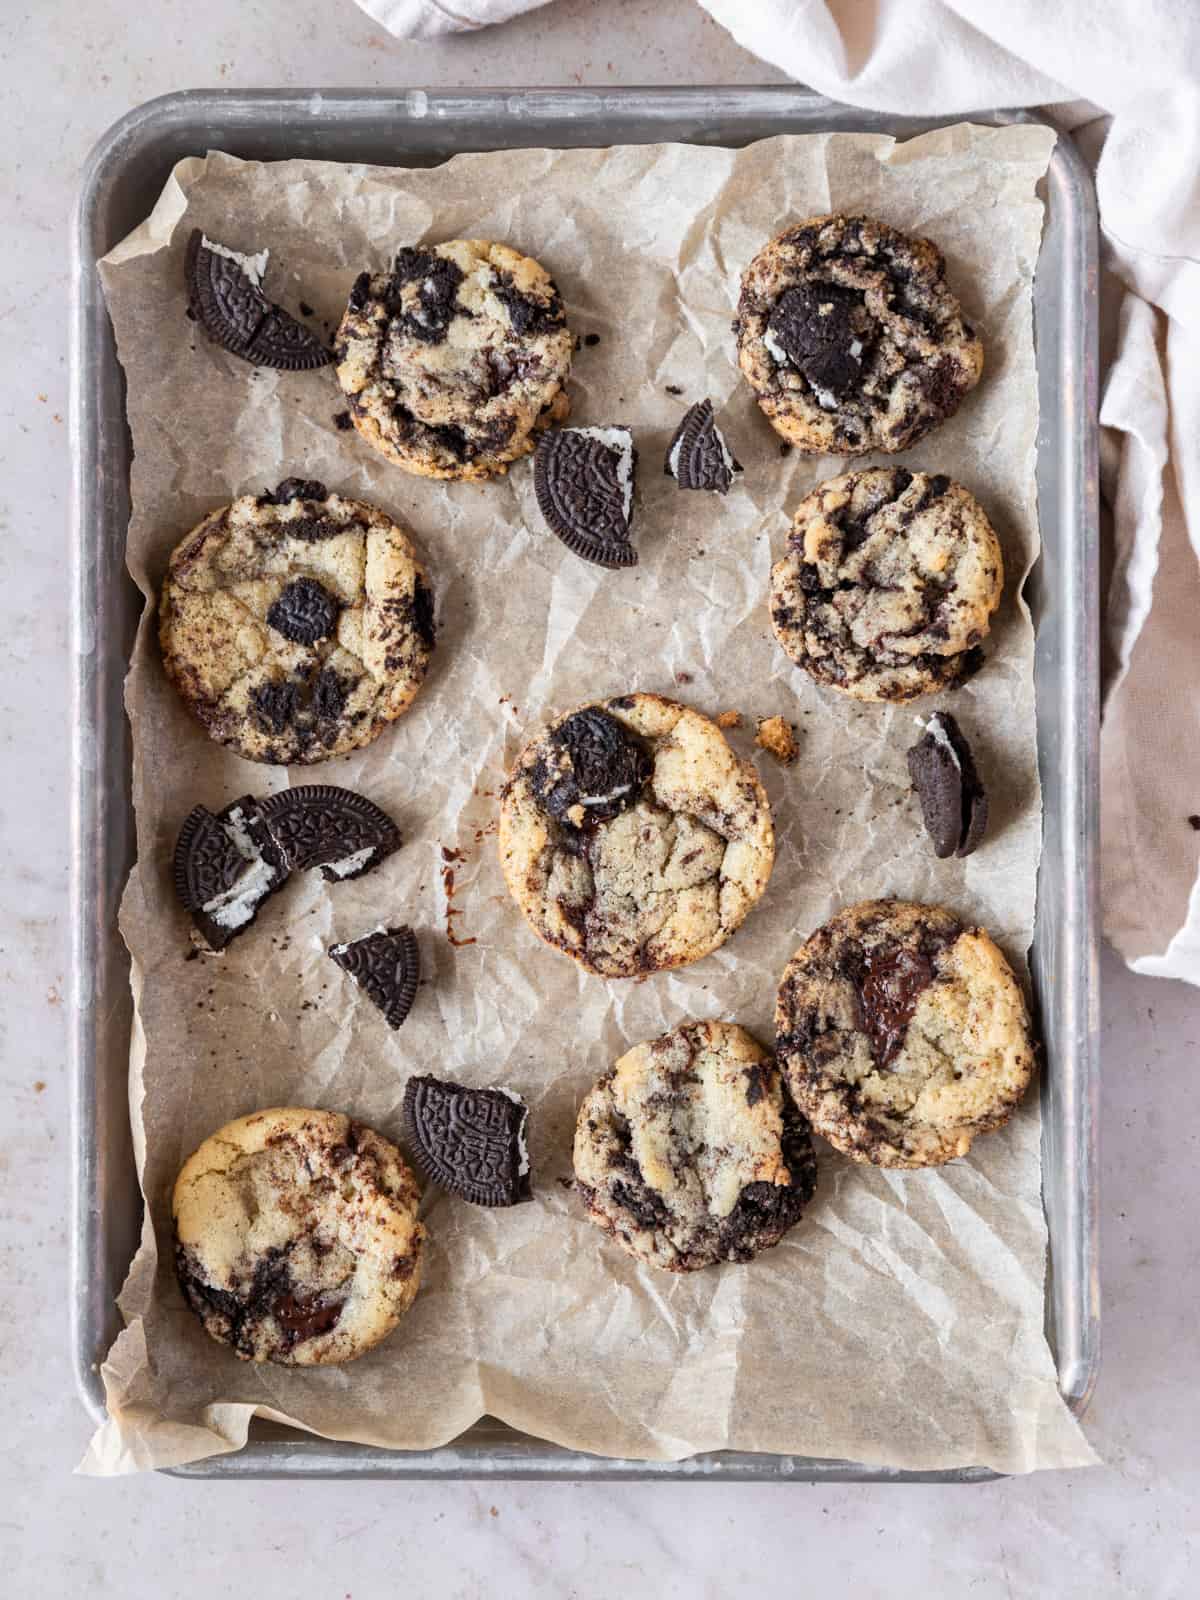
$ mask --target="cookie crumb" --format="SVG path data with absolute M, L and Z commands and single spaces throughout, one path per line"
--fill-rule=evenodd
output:
M 786 766 L 794 764 L 799 752 L 792 725 L 779 715 L 757 720 L 756 743 Z
M 694 681 L 694 677 L 692 673 L 684 670 L 675 671 L 674 677 L 677 684 L 684 685 L 689 685 Z
M 1187 819 L 1189 826 L 1196 831 L 1200 831 L 1200 814 L 1190 814 Z
M 739 728 L 744 720 L 740 712 L 732 709 L 720 712 L 715 719 L 717 726 L 723 729 Z
M 314 315 L 314 308 L 304 301 L 299 301 L 299 312 L 305 317 L 310 317 Z
M 333 415 L 333 421 L 336 427 L 340 431 L 349 431 L 353 425 L 351 416 L 348 410 L 344 410 Z
M 593 332 L 585 335 L 583 343 L 589 347 L 593 347 L 597 345 L 601 342 L 601 336 Z
M 684 391 L 682 387 L 674 384 L 667 384 L 665 387 L 665 392 L 674 396 L 682 395 Z
M 793 447 L 790 442 L 784 441 L 779 444 L 779 453 L 781 457 L 788 457 L 792 452 Z
M 46 1089 L 46 1082 L 43 1080 L 35 1080 L 33 1085 L 34 1092 L 40 1094 Z

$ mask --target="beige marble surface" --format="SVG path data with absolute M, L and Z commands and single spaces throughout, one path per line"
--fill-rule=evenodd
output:
M 105 128 L 133 104 L 173 89 L 217 85 L 450 85 L 771 81 L 776 75 L 744 54 L 689 0 L 563 0 L 501 30 L 431 45 L 402 45 L 383 34 L 347 0 L 88 0 L 6 1 L 0 8 L 0 192 L 5 246 L 0 288 L 0 706 L 0 769 L 21 760 L 21 782 L 0 782 L 0 831 L 9 865 L 0 904 L 0 1068 L 5 1109 L 0 1137 L 0 1267 L 8 1284 L 0 1327 L 0 1592 L 24 1597 L 205 1595 L 369 1600 L 398 1593 L 472 1600 L 477 1596 L 732 1598 L 763 1593 L 905 1597 L 1183 1597 L 1196 1593 L 1197 1502 L 1200 1497 L 1200 1358 L 1194 1310 L 1200 1279 L 1194 1215 L 1200 1202 L 1200 1001 L 1192 989 L 1132 977 L 1105 959 L 1103 1166 L 1104 1367 L 1087 1428 L 1107 1467 L 971 1488 L 324 1484 L 220 1485 L 157 1479 L 100 1483 L 70 1476 L 89 1430 L 67 1359 L 66 1262 L 69 1141 L 65 1057 L 67 754 L 67 222 L 82 159 Z

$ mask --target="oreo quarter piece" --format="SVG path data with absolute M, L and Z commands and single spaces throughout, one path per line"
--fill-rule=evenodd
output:
M 528 1111 L 520 1097 L 506 1088 L 472 1089 L 427 1075 L 410 1078 L 404 1094 L 404 1119 L 415 1162 L 431 1182 L 479 1206 L 509 1207 L 532 1197 L 526 1135 Z
M 934 845 L 935 854 L 940 860 L 952 855 L 962 858 L 972 853 L 983 839 L 988 819 L 988 802 L 969 744 L 952 714 L 937 711 L 925 722 L 926 734 L 907 752 L 907 762 L 913 786 L 920 801 L 924 823 Z
M 702 490 L 726 494 L 735 474 L 741 471 L 715 421 L 711 399 L 706 398 L 692 405 L 684 416 L 670 444 L 664 467 L 665 474 L 673 477 L 681 489 Z
M 358 940 L 331 946 L 327 953 L 355 982 L 383 1015 L 389 1027 L 397 1030 L 409 1015 L 415 997 L 420 974 L 419 951 L 412 929 L 406 925 L 394 928 L 382 927 Z
M 544 433 L 537 443 L 534 459 L 534 487 L 540 509 L 552 531 L 577 557 L 613 569 L 637 564 L 638 556 L 630 541 L 636 451 L 630 430 L 621 426 L 557 429 Z
M 281 888 L 289 873 L 266 827 L 259 807 L 253 796 L 243 796 L 215 815 L 202 806 L 195 807 L 183 824 L 174 850 L 173 867 L 177 895 L 211 950 L 221 951 L 253 922 L 266 899 Z
M 326 882 L 342 882 L 364 875 L 401 846 L 400 830 L 386 812 L 364 796 L 352 790 L 330 785 L 310 785 L 291 787 L 260 802 L 260 811 L 288 871 L 320 868 Z
M 331 364 L 335 358 L 305 326 L 267 298 L 261 287 L 270 252 L 264 250 L 255 255 L 242 254 L 207 238 L 200 230 L 193 230 L 188 243 L 185 264 L 189 310 L 213 342 L 253 365 L 287 371 L 309 370 Z

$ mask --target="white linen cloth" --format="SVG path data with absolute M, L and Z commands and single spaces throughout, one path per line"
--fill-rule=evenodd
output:
M 1043 106 L 1070 129 L 1095 165 L 1106 270 L 1102 389 L 1102 489 L 1112 522 L 1112 566 L 1107 599 L 1108 684 L 1102 740 L 1101 866 L 1105 932 L 1135 971 L 1200 982 L 1200 90 L 1200 0 L 810 0 L 699 0 L 741 45 L 822 93 L 853 105 L 902 113 L 952 115 L 992 107 Z M 366 11 L 398 37 L 424 37 L 502 22 L 546 0 L 356 0 Z

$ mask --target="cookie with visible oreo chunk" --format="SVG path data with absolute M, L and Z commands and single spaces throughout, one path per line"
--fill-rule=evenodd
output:
M 408 472 L 441 479 L 482 479 L 506 472 L 509 464 L 530 452 L 539 430 L 566 420 L 570 405 L 565 389 L 574 345 L 560 292 L 543 267 L 505 244 L 462 239 L 400 249 L 389 271 L 359 274 L 335 339 L 338 381 L 347 399 L 351 422 L 372 447 Z
M 340 1113 L 302 1108 L 274 1108 L 237 1119 L 216 1131 L 187 1159 L 172 1194 L 176 1271 L 182 1294 L 208 1334 L 244 1360 L 299 1366 L 339 1364 L 365 1354 L 393 1330 L 414 1299 L 420 1282 L 425 1230 L 417 1219 L 420 1196 L 415 1177 L 395 1146 L 368 1127 Z
M 403 1107 L 405 1125 L 416 1164 L 430 1181 L 474 1204 L 490 1208 L 511 1206 L 532 1198 L 527 1136 L 528 1110 L 520 1096 L 506 1088 L 472 1088 L 426 1075 L 413 1076 L 406 1085 Z
M 406 1019 L 414 1002 L 420 977 L 419 947 L 412 929 L 407 926 L 378 928 L 372 933 L 356 940 L 331 946 L 327 953 L 354 981 L 381 1013 L 390 1028 L 398 1029 Z
M 1030 1084 L 1034 1058 L 1028 1016 L 1021 990 L 1004 956 L 982 928 L 966 926 L 945 908 L 897 901 L 872 901 L 847 907 L 814 933 L 796 953 L 783 974 L 776 1007 L 776 1054 L 790 1092 L 817 1132 L 856 1161 L 888 1167 L 913 1168 L 941 1164 L 966 1154 L 975 1138 L 1005 1124 Z
M 282 764 L 318 762 L 367 744 L 409 707 L 425 678 L 434 642 L 433 603 L 428 578 L 406 531 L 376 507 L 329 492 L 320 482 L 292 478 L 260 496 L 245 496 L 209 514 L 173 551 L 161 591 L 159 632 L 165 669 L 190 710 L 212 738 L 247 759 Z
M 200 230 L 193 230 L 186 249 L 185 264 L 189 313 L 214 343 L 254 365 L 288 371 L 310 370 L 331 364 L 334 358 L 309 329 L 267 298 L 262 288 L 269 252 L 265 250 L 255 255 L 242 254 L 205 237 Z
M 854 454 L 904 450 L 953 413 L 983 373 L 983 347 L 946 282 L 944 258 L 933 242 L 904 234 L 874 218 L 838 214 L 813 218 L 785 230 L 756 254 L 743 276 L 735 324 L 739 366 L 776 431 L 808 453 Z
M 574 555 L 600 566 L 614 568 L 636 565 L 639 557 L 631 542 L 633 494 L 637 455 L 629 428 L 615 426 L 554 429 L 540 437 L 535 451 L 534 484 L 538 505 L 550 528 Z
M 688 408 L 670 443 L 664 467 L 665 474 L 674 478 L 681 489 L 710 491 L 724 495 L 741 469 L 716 423 L 711 400 L 707 398 Z
M 928 719 L 923 737 L 908 750 L 906 759 L 912 782 L 920 802 L 925 826 L 934 844 L 935 855 L 941 860 L 952 855 L 962 858 L 973 853 L 983 839 L 988 819 L 988 800 L 969 745 L 955 718 L 947 712 L 936 712 Z
M 800 1219 L 816 1188 L 816 1165 L 807 1123 L 787 1097 L 774 1061 L 745 1030 L 728 1022 L 689 1023 L 627 1052 L 585 1097 L 578 1114 L 574 1144 L 575 1187 L 593 1221 L 631 1256 L 671 1272 L 688 1272 L 728 1261 L 744 1263 L 776 1244 Z
M 787 655 L 817 682 L 863 701 L 902 701 L 960 684 L 982 665 L 981 645 L 1003 592 L 1004 570 L 1000 544 L 985 513 L 967 489 L 944 476 L 894 467 L 857 470 L 820 483 L 798 506 L 784 557 L 771 568 L 770 607 L 774 634 Z
M 523 915 L 540 938 L 601 977 L 634 977 L 698 960 L 724 944 L 765 891 L 775 853 L 769 801 L 752 763 L 738 758 L 715 723 L 700 713 L 656 694 L 634 693 L 587 705 L 556 719 L 521 750 L 502 793 L 498 843 L 506 883 Z

